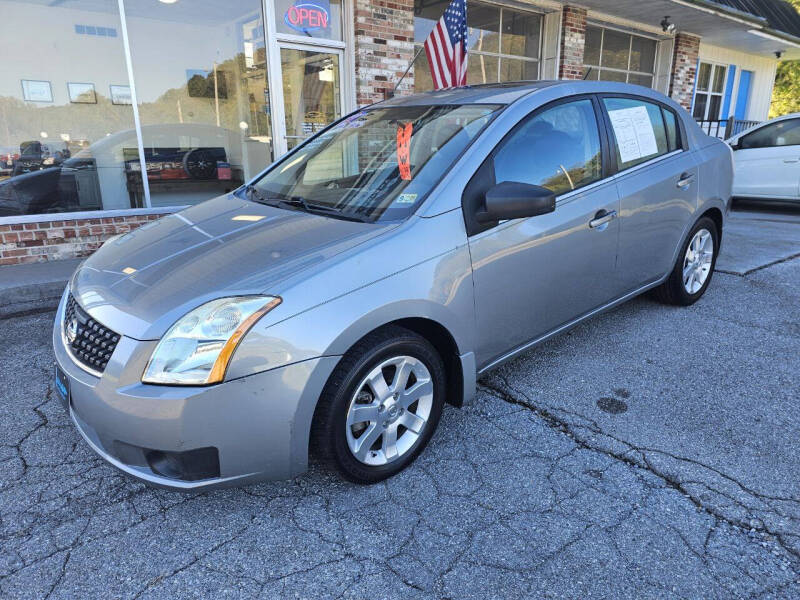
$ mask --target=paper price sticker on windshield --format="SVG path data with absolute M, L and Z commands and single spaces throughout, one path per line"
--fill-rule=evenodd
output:
M 617 142 L 622 162 L 625 163 L 658 153 L 658 149 L 654 131 L 646 107 L 638 106 L 608 112 Z
M 401 179 L 406 180 L 411 180 L 410 155 L 410 142 L 413 129 L 413 123 L 409 123 L 403 124 L 399 124 L 397 130 L 397 139 L 396 143 L 397 153 L 397 160 Z

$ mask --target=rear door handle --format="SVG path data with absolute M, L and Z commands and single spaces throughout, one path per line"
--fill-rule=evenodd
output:
M 791 158 L 787 159 L 784 159 L 783 162 L 786 163 L 796 163 L 800 161 L 800 159 L 796 158 Z
M 694 180 L 694 175 L 690 173 L 683 173 L 680 177 L 677 183 L 677 187 L 682 189 L 686 189 Z
M 608 223 L 617 217 L 617 211 L 612 211 L 606 212 L 604 211 L 598 212 L 594 219 L 589 222 L 589 227 L 594 229 L 602 226 Z

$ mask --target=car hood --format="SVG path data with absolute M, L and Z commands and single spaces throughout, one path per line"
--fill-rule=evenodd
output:
M 140 340 L 157 339 L 181 316 L 207 301 L 224 296 L 278 293 L 279 283 L 388 230 L 392 226 L 348 221 L 262 205 L 229 194 L 149 223 L 120 238 L 110 241 L 82 264 L 71 279 L 70 289 L 80 304 L 97 320 L 121 334 Z

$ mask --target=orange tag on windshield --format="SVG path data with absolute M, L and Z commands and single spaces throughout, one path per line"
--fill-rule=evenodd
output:
M 410 142 L 413 129 L 413 123 L 409 123 L 398 125 L 397 132 L 397 140 L 396 144 L 397 150 L 397 158 L 400 177 L 404 180 L 411 180 L 410 153 Z

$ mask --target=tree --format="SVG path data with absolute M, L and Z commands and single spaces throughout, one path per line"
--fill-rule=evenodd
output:
M 777 69 L 776 76 L 769 116 L 771 118 L 794 112 L 800 112 L 800 60 L 779 62 Z M 800 10 L 800 0 L 788 0 L 799 12 Z

